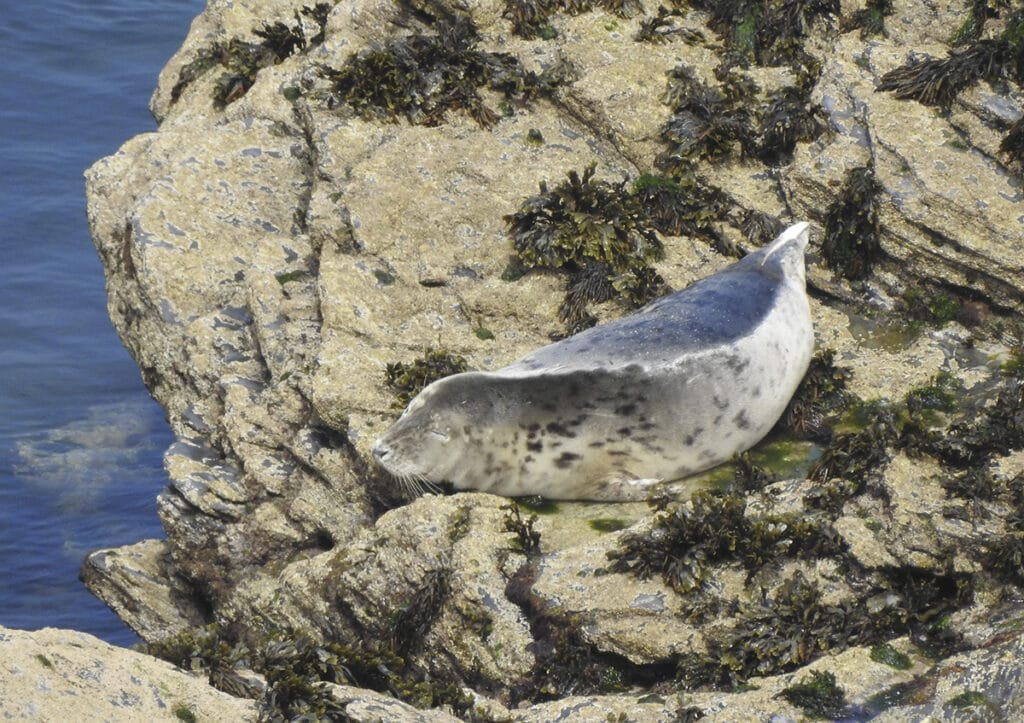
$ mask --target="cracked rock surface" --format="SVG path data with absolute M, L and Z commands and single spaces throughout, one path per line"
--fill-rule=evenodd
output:
M 110 315 L 177 438 L 164 456 L 169 482 L 157 501 L 167 538 L 92 553 L 81 571 L 86 584 L 149 643 L 210 623 L 253 648 L 273 628 L 400 658 L 407 683 L 446 685 L 472 704 L 435 692 L 432 707 L 391 681 L 330 680 L 330 692 L 355 720 L 446 720 L 473 711 L 496 720 L 680 720 L 803 715 L 781 692 L 815 672 L 834 672 L 848 713 L 896 721 L 991 709 L 1009 720 L 1021 714 L 1020 676 L 1021 580 L 985 578 L 986 556 L 1000 538 L 1021 534 L 1016 510 L 1024 453 L 1012 444 L 986 468 L 1002 493 L 980 500 L 949 493 L 955 474 L 934 454 L 896 445 L 834 506 L 807 502 L 845 480 L 796 474 L 744 495 L 740 516 L 781 539 L 803 518 L 834 534 L 818 554 L 780 554 L 765 562 L 679 558 L 701 578 L 692 590 L 662 569 L 637 576 L 611 564 L 625 542 L 700 507 L 685 496 L 660 513 L 642 504 L 561 504 L 531 522 L 498 497 L 470 492 L 408 499 L 373 466 L 369 445 L 400 413 L 384 369 L 439 347 L 464 357 L 471 369 L 496 369 L 567 332 L 558 312 L 566 291 L 564 275 L 532 272 L 510 281 L 511 244 L 505 219 L 529 197 L 596 163 L 596 176 L 611 183 L 661 172 L 668 74 L 683 63 L 710 88 L 732 47 L 701 2 L 673 20 L 679 32 L 656 44 L 633 39 L 656 8 L 629 13 L 597 8 L 548 18 L 553 37 L 522 38 L 505 3 L 342 1 L 323 5 L 322 27 L 298 0 L 211 0 L 161 77 L 151 103 L 160 130 L 135 138 L 87 171 L 89 226 L 106 271 Z M 946 111 L 875 90 L 883 75 L 906 62 L 909 48 L 943 58 L 970 4 L 906 0 L 885 18 L 886 34 L 865 38 L 839 21 L 861 7 L 855 2 L 804 22 L 800 63 L 734 66 L 752 83 L 751 108 L 776 90 L 805 82 L 822 130 L 769 162 L 734 145 L 722 158 L 694 160 L 695 175 L 721 203 L 695 234 L 660 235 L 666 251 L 655 270 L 675 290 L 730 263 L 720 250 L 754 248 L 743 232 L 750 214 L 813 224 L 808 276 L 818 349 L 834 349 L 852 395 L 899 400 L 945 371 L 993 405 L 1002 365 L 1019 345 L 1024 298 L 1024 198 L 1020 161 L 999 151 L 1006 129 L 1022 116 L 1024 93 L 1013 80 L 965 88 Z M 331 96 L 326 71 L 414 36 L 433 37 L 456 16 L 473 22 L 479 51 L 511 57 L 526 74 L 571 67 L 561 82 L 529 99 L 482 86 L 474 110 L 451 103 L 430 115 L 366 113 Z M 851 170 L 870 167 L 877 189 L 878 257 L 869 276 L 851 281 L 826 265 L 820 250 Z M 241 43 L 258 44 L 277 22 L 303 41 L 240 80 L 226 63 Z M 949 318 L 892 324 L 909 309 L 935 309 L 938 298 L 957 306 Z M 939 615 L 958 644 L 930 658 L 937 631 L 918 618 Z M 817 631 L 783 654 L 770 633 L 787 627 Z M 629 312 L 629 305 L 604 300 L 589 309 L 602 322 Z M 783 599 L 807 601 L 815 621 L 778 611 Z M 877 661 L 875 647 L 885 644 L 907 657 L 905 667 Z M 1010 21 L 1007 10 L 985 27 L 995 35 Z M 887 615 L 893 626 L 875 632 L 871 621 Z

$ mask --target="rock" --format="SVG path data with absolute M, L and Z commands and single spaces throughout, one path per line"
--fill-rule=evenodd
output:
M 143 654 L 110 645 L 86 633 L 48 628 L 33 632 L 0 628 L 0 649 L 4 662 L 0 670 L 0 713 L 3 717 L 42 720 L 92 720 L 213 721 L 222 720 L 255 721 L 257 712 L 253 701 L 231 697 L 210 687 L 204 679 L 177 669 L 170 664 Z
M 535 17 L 551 7 L 498 2 L 407 4 L 347 0 L 314 8 L 296 0 L 210 3 L 164 71 L 150 105 L 161 127 L 131 141 L 86 172 L 90 229 L 106 271 L 111 319 L 163 408 L 176 438 L 164 457 L 170 482 L 157 501 L 168 539 L 97 552 L 86 561 L 82 579 L 149 643 L 207 624 L 227 647 L 303 649 L 318 659 L 335 699 L 355 719 L 440 720 L 475 708 L 493 719 L 735 719 L 739 713 L 796 718 L 803 713 L 779 693 L 813 674 L 834 673 L 849 715 L 940 716 L 949 706 L 991 706 L 1011 719 L 1021 704 L 999 680 L 1017 680 L 1021 667 L 1010 657 L 1017 645 L 1023 429 L 1018 316 L 1024 311 L 1024 248 L 1020 163 L 998 149 L 1008 125 L 1021 117 L 1022 93 L 1013 78 L 961 89 L 946 112 L 876 89 L 887 73 L 905 62 L 908 48 L 945 57 L 949 38 L 964 22 L 964 9 L 945 3 L 895 3 L 887 33 L 862 38 L 851 8 L 830 17 L 820 4 L 796 14 L 747 18 L 756 33 L 745 36 L 700 2 L 683 17 L 664 15 L 662 43 L 637 42 L 654 8 L 581 9 Z M 531 198 L 575 182 L 577 200 L 599 187 L 619 199 L 638 197 L 637 179 L 681 190 L 686 203 L 667 210 L 679 223 L 658 236 L 665 253 L 652 269 L 667 286 L 679 289 L 756 245 L 744 229 L 807 218 L 814 228 L 808 273 L 818 348 L 834 350 L 848 393 L 893 406 L 864 404 L 854 431 L 788 447 L 784 478 L 753 490 L 715 497 L 729 471 L 690 484 L 656 511 L 645 506 L 560 503 L 535 514 L 487 494 L 427 495 L 409 502 L 373 465 L 369 447 L 401 409 L 386 381 L 387 366 L 420 358 L 431 347 L 462 356 L 471 368 L 495 369 L 569 331 L 558 311 L 566 300 L 566 274 L 542 270 L 521 275 L 506 219 Z M 335 91 L 354 56 L 396 65 L 369 80 L 379 101 L 394 80 L 425 72 L 423 85 L 371 104 L 347 101 Z M 601 208 L 573 207 L 574 238 L 613 249 L 616 223 Z M 960 383 L 961 410 L 911 411 L 908 395 L 925 394 L 941 371 Z M 855 229 L 855 268 L 842 267 L 829 249 L 847 226 Z M 584 311 L 600 321 L 632 307 L 596 292 Z M 910 670 L 897 670 L 872 652 L 886 643 L 907 657 Z M 1002 9 L 986 21 L 986 37 L 1020 20 Z M 596 285 L 629 288 L 627 275 L 596 272 Z M 537 24 L 532 33 L 516 33 L 516 22 Z M 756 690 L 723 692 L 749 680 Z

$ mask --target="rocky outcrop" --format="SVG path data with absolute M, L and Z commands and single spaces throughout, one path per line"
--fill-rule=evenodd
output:
M 256 720 L 256 708 L 252 701 L 236 698 L 211 688 L 205 679 L 182 671 L 169 664 L 146 655 L 112 646 L 88 634 L 72 631 L 48 629 L 32 632 L 0 628 L 0 649 L 4 662 L 0 672 L 0 715 L 7 719 L 56 720 L 247 721 Z
M 567 13 L 539 3 L 260 2 L 210 3 L 164 71 L 151 104 L 160 130 L 135 138 L 87 172 L 90 225 L 107 273 L 110 316 L 177 437 L 165 456 L 170 484 L 157 501 L 168 539 L 92 553 L 82 570 L 85 583 L 150 643 L 213 622 L 227 645 L 242 645 L 266 662 L 283 632 L 306 640 L 348 716 L 360 694 L 371 719 L 413 703 L 441 717 L 475 708 L 493 717 L 661 720 L 698 715 L 734 719 L 736 710 L 798 715 L 788 688 L 827 670 L 843 690 L 831 714 L 877 713 L 901 720 L 959 705 L 1018 710 L 1014 679 L 1019 569 L 1023 409 L 1016 374 L 1024 291 L 1021 159 L 1004 139 L 1021 116 L 1022 96 L 1005 49 L 986 69 L 992 84 L 961 82 L 942 110 L 876 88 L 915 49 L 942 58 L 971 9 L 954 3 L 868 3 L 887 33 L 863 37 L 863 8 L 738 2 L 733 19 L 710 6 L 659 15 L 617 3 Z M 664 252 L 647 277 L 677 289 L 723 266 L 781 218 L 814 222 L 809 274 L 818 347 L 836 352 L 830 384 L 864 400 L 886 397 L 856 434 L 776 446 L 790 455 L 785 481 L 648 507 L 562 503 L 537 518 L 497 497 L 471 493 L 408 500 L 372 466 L 368 447 L 400 411 L 385 371 L 439 347 L 492 370 L 565 333 L 566 275 L 520 268 L 505 218 L 560 184 L 582 198 L 596 191 L 633 198 L 626 219 L 578 207 L 573 231 L 602 243 L 621 221 L 657 229 Z M 631 304 L 582 287 L 574 302 L 602 321 L 626 313 Z M 566 269 L 598 268 L 599 282 L 637 301 L 646 287 L 591 260 Z M 978 32 L 1013 45 L 1019 16 L 981 18 Z M 656 186 L 677 200 L 653 209 L 635 201 Z M 941 401 L 941 382 L 956 389 L 962 412 Z M 965 30 L 971 53 L 991 47 Z M 758 690 L 722 692 L 749 680 Z

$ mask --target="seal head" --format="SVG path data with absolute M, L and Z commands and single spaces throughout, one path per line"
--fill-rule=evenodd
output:
M 373 455 L 388 472 L 408 483 L 450 482 L 456 489 L 475 489 L 509 496 L 538 495 L 555 499 L 643 500 L 651 483 L 681 478 L 708 469 L 753 446 L 774 426 L 805 373 L 813 351 L 813 331 L 805 287 L 804 252 L 808 238 L 806 222 L 786 229 L 776 240 L 725 269 L 650 304 L 631 315 L 542 348 L 497 371 L 456 374 L 429 385 L 410 404 L 394 426 L 374 444 Z

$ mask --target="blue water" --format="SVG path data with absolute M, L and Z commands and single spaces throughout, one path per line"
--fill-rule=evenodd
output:
M 77 581 L 78 569 L 88 551 L 163 535 L 155 509 L 155 497 L 165 483 L 161 457 L 171 438 L 160 407 L 148 397 L 134 363 L 122 347 L 106 315 L 103 273 L 87 229 L 82 173 L 90 164 L 138 133 L 156 129 L 146 106 L 161 67 L 179 46 L 193 17 L 205 6 L 201 0 L 53 0 L 49 2 L 5 2 L 0 36 L 0 241 L 0 461 L 0 625 L 28 629 L 55 626 L 84 630 L 116 644 L 132 643 L 138 638 Z

